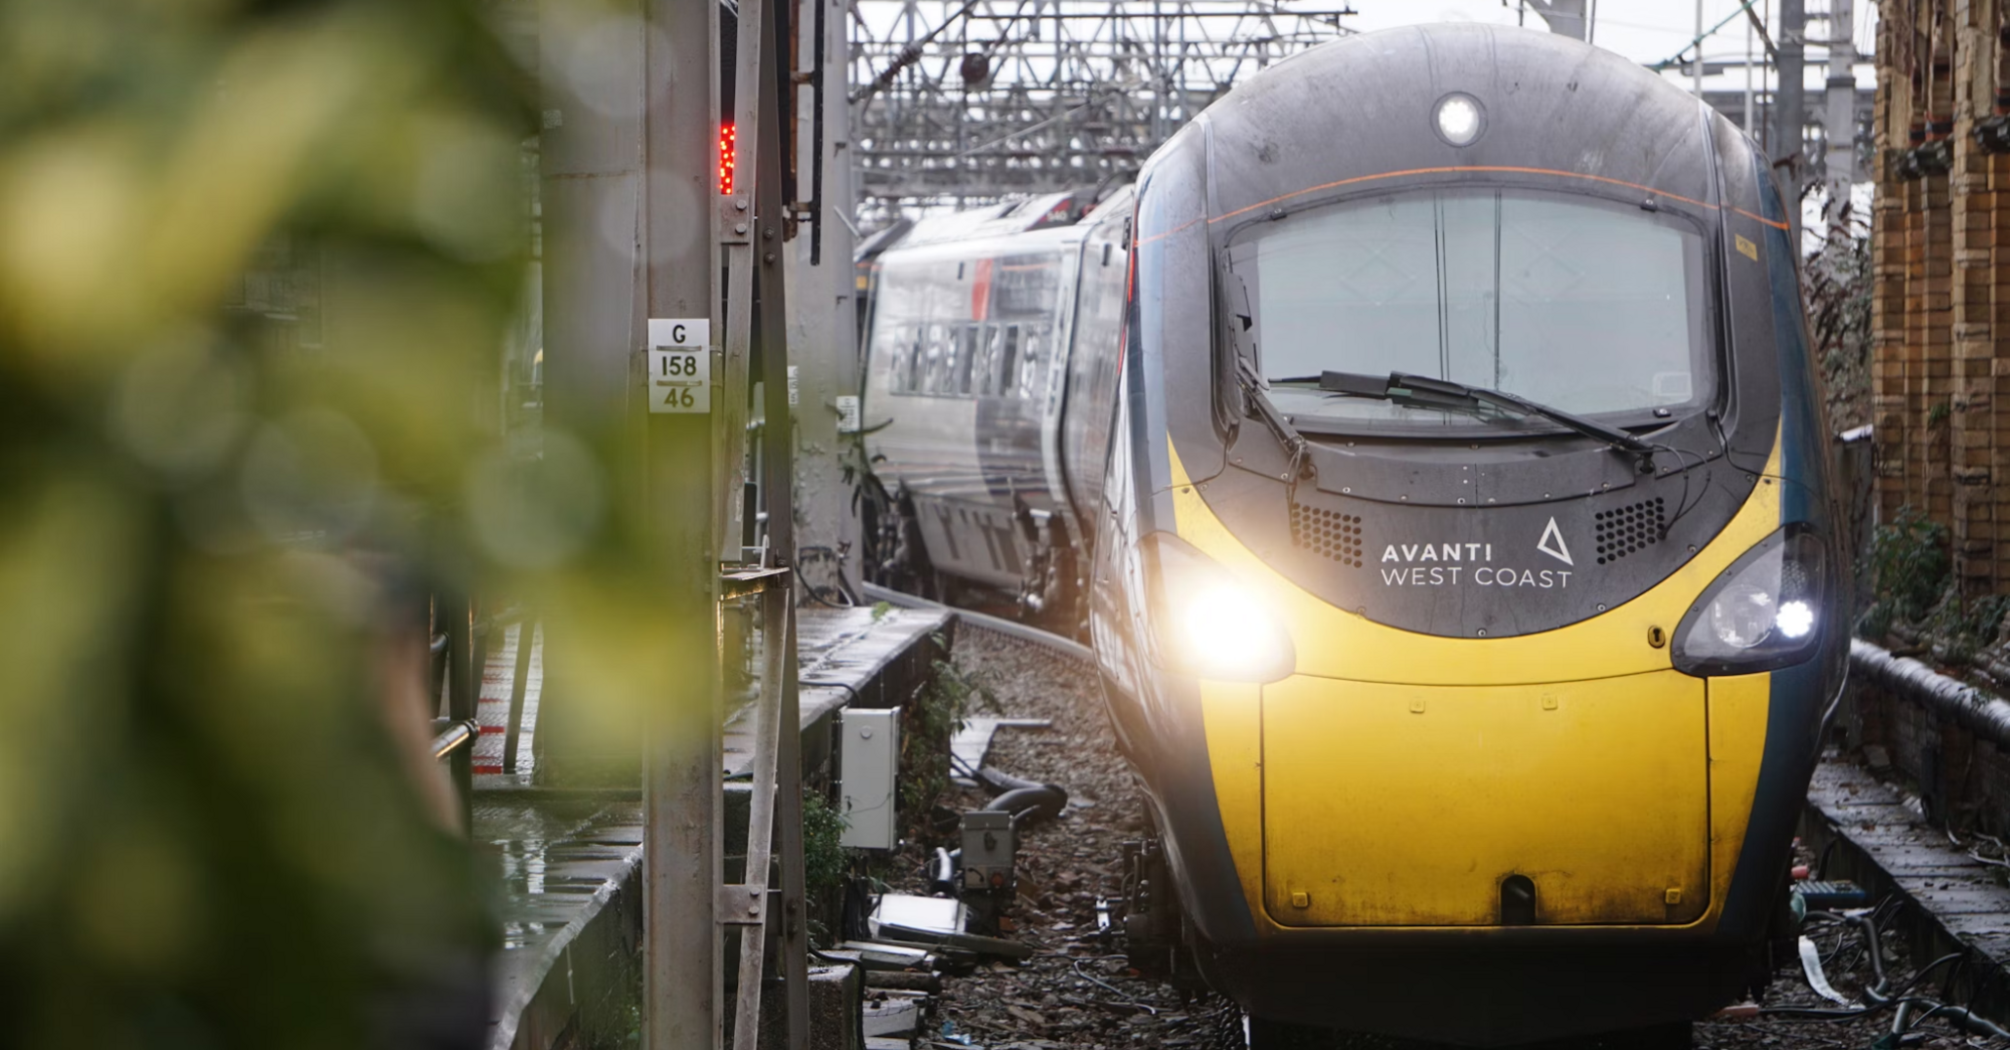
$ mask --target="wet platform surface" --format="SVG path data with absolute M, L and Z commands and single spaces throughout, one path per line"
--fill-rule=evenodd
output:
M 873 708 L 899 706 L 906 700 L 898 683 L 912 676 L 884 674 L 891 666 L 922 648 L 930 636 L 942 631 L 954 614 L 947 610 L 892 609 L 807 607 L 798 610 L 800 728 L 807 731 L 835 711 L 851 705 Z M 727 720 L 724 745 L 726 773 L 731 776 L 743 774 L 753 762 L 755 707 L 751 700 L 740 705 Z
M 642 808 L 634 792 L 542 791 L 537 786 L 532 748 L 542 681 L 542 634 L 534 636 L 515 775 L 501 772 L 520 628 L 511 625 L 489 653 L 480 702 L 473 840 L 497 859 L 501 877 L 502 951 L 497 961 L 490 1050 L 544 1048 L 599 1031 L 619 1037 L 639 965 Z M 806 607 L 798 611 L 798 658 L 803 731 L 811 730 L 846 705 L 898 706 L 927 675 L 931 636 L 945 630 L 951 614 L 941 610 Z M 739 704 L 725 725 L 725 772 L 730 777 L 752 764 L 754 705 L 748 701 Z

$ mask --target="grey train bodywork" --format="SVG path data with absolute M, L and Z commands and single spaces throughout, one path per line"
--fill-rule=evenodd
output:
M 874 473 L 896 498 L 908 528 L 918 534 L 917 568 L 994 587 L 1037 609 L 1073 595 L 1083 531 L 1073 508 L 1093 504 L 1100 489 L 1110 430 L 1125 292 L 1130 193 L 1121 189 L 1075 223 L 1066 221 L 1067 194 L 923 222 L 873 263 L 864 406 L 867 448 Z

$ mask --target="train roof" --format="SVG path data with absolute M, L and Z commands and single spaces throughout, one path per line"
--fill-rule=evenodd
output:
M 1106 193 L 1085 211 L 1076 212 L 1084 195 L 1079 192 L 1066 192 L 1029 197 L 921 219 L 890 235 L 877 235 L 861 243 L 858 255 L 881 255 L 949 245 L 967 245 L 1047 231 L 1064 231 L 1055 241 L 1072 239 L 1065 231 L 1089 227 L 1111 213 L 1129 210 L 1134 199 L 1134 186 L 1126 184 Z
M 1742 135 L 1719 136 L 1710 122 L 1723 120 L 1703 103 L 1625 57 L 1555 34 L 1505 26 L 1450 22 L 1378 31 L 1321 45 L 1247 79 L 1201 114 L 1148 162 L 1147 175 L 1178 157 L 1210 173 L 1212 219 L 1375 187 L 1399 176 L 1453 176 L 1466 173 L 1574 179 L 1585 189 L 1704 204 L 1715 201 L 1711 141 L 1743 141 Z M 1454 145 L 1437 130 L 1436 105 L 1454 93 L 1470 96 L 1484 113 L 1480 136 L 1466 146 Z

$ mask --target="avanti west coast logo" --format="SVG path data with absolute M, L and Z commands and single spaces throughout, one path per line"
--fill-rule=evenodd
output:
M 1458 543 L 1387 543 L 1381 556 L 1379 570 L 1385 587 L 1448 587 L 1469 586 L 1548 589 L 1567 589 L 1574 570 L 1532 566 L 1494 564 L 1494 544 L 1483 542 Z M 1565 565 L 1575 564 L 1556 520 L 1552 516 L 1536 542 L 1534 551 Z

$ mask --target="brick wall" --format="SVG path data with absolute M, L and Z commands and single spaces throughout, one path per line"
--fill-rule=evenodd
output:
M 1873 217 L 1872 383 L 1876 446 L 1876 508 L 1887 519 L 1905 504 L 1921 508 L 1952 531 L 1955 574 L 1969 596 L 2010 588 L 2010 486 L 1995 483 L 2010 476 L 2010 413 L 1997 411 L 2010 392 L 2010 156 L 1985 153 L 1972 136 L 1976 123 L 1995 113 L 1998 85 L 2010 78 L 1998 36 L 1999 9 L 2010 0 L 1880 0 L 1876 139 L 1879 157 Z M 1951 147 L 1951 171 L 1906 178 L 1897 163 L 1908 150 L 1935 142 Z

